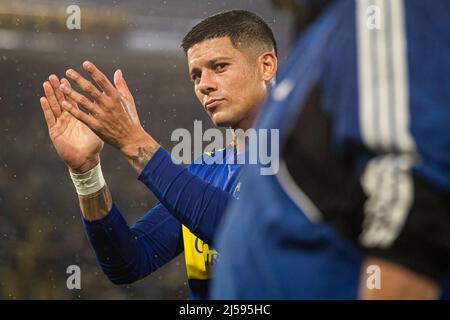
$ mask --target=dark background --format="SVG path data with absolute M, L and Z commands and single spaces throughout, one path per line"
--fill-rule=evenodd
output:
M 261 15 L 272 27 L 279 44 L 281 61 L 288 48 L 290 18 L 288 14 L 273 9 L 266 0 L 189 1 L 176 0 L 126 1 L 0 1 L 0 299 L 185 299 L 189 297 L 183 255 L 179 257 L 150 276 L 132 285 L 118 286 L 109 283 L 96 264 L 95 257 L 83 232 L 77 197 L 66 167 L 58 157 L 49 140 L 46 126 L 39 104 L 39 98 L 43 95 L 42 84 L 52 72 L 62 77 L 69 66 L 80 71 L 82 62 L 87 59 L 94 62 L 111 78 L 116 68 L 121 68 L 136 101 L 140 117 L 146 129 L 166 148 L 171 148 L 170 135 L 175 128 L 186 128 L 192 132 L 194 120 L 202 120 L 204 129 L 212 124 L 195 98 L 192 84 L 188 79 L 186 59 L 179 46 L 182 38 L 195 23 L 212 14 L 231 9 L 247 9 Z M 102 154 L 103 172 L 115 200 L 130 225 L 157 202 L 151 192 L 138 181 L 132 169 L 116 150 L 106 146 Z M 81 7 L 81 30 L 68 30 L 66 26 L 66 7 L 72 3 Z M 66 286 L 66 268 L 74 264 L 81 267 L 81 290 L 68 290 Z

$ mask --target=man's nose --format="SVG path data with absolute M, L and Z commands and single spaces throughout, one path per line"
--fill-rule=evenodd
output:
M 199 90 L 202 94 L 207 95 L 211 92 L 217 90 L 217 86 L 212 73 L 207 71 L 206 72 L 202 72 L 202 73 L 198 87 Z

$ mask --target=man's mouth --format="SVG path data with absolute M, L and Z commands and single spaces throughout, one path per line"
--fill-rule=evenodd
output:
M 210 99 L 206 101 L 205 105 L 205 109 L 207 110 L 211 110 L 217 107 L 224 99 Z

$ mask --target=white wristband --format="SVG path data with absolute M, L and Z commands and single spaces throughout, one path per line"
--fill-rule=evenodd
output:
M 102 172 L 100 163 L 95 166 L 95 167 L 88 171 L 84 173 L 79 174 L 73 173 L 69 171 L 77 192 L 80 195 L 87 195 L 92 194 L 98 191 L 104 187 L 105 181 Z

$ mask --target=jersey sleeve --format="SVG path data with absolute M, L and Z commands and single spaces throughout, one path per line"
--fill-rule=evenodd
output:
M 182 250 L 181 224 L 174 218 L 162 204 L 157 205 L 149 211 L 133 226 L 129 227 L 116 205 L 114 203 L 111 211 L 104 218 L 94 221 L 89 221 L 83 218 L 84 227 L 89 240 L 96 254 L 98 263 L 111 282 L 118 284 L 131 283 L 142 278 L 158 269 L 178 255 Z
M 146 185 L 155 195 L 159 200 L 181 224 L 185 225 L 191 232 L 210 245 L 213 241 L 214 235 L 228 204 L 232 197 L 229 193 L 203 180 L 184 167 L 176 164 L 172 162 L 170 154 L 160 147 L 143 170 L 138 179 Z

